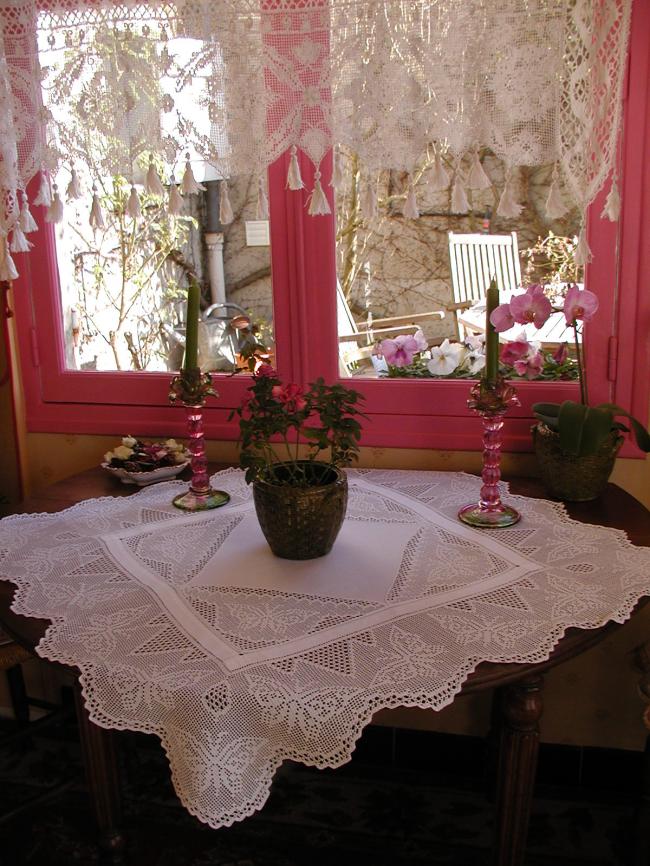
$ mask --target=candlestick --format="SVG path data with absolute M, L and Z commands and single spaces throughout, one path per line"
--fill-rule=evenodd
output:
M 476 528 L 501 528 L 513 525 L 520 520 L 520 513 L 513 507 L 502 503 L 499 491 L 502 430 L 504 417 L 509 407 L 520 405 L 514 388 L 502 377 L 498 377 L 493 381 L 483 379 L 473 386 L 468 406 L 480 414 L 483 424 L 483 456 L 482 485 L 478 503 L 472 503 L 460 509 L 457 515 L 461 521 Z
M 499 306 L 499 292 L 497 286 L 496 281 L 493 277 L 486 293 L 486 335 L 485 352 L 486 356 L 485 377 L 489 382 L 493 382 L 497 379 L 498 373 L 498 363 L 499 341 L 498 334 L 495 329 L 490 320 L 491 314 Z
M 226 504 L 231 498 L 225 491 L 211 489 L 209 482 L 202 421 L 202 410 L 207 396 L 217 396 L 211 384 L 211 376 L 207 373 L 203 375 L 198 367 L 184 370 L 172 379 L 168 398 L 172 404 L 179 401 L 185 406 L 189 438 L 188 448 L 191 455 L 190 467 L 192 474 L 189 490 L 173 498 L 173 504 L 182 510 L 195 511 L 211 509 Z
M 187 371 L 198 367 L 198 333 L 200 298 L 200 288 L 197 282 L 192 280 L 188 288 L 186 318 L 185 349 L 183 368 Z

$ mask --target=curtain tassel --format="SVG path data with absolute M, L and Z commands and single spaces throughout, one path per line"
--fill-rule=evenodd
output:
M 360 205 L 362 215 L 367 221 L 377 216 L 377 202 L 376 181 L 369 178 L 362 193 Z
M 52 203 L 52 198 L 49 181 L 46 173 L 42 170 L 41 175 L 41 181 L 38 193 L 34 201 L 35 205 L 49 208 Z
M 5 233 L 0 236 L 0 280 L 4 281 L 17 279 L 18 273 L 14 262 L 10 254 L 7 242 L 7 237 Z
M 606 218 L 613 222 L 617 222 L 620 215 L 621 203 L 617 177 L 614 173 L 611 185 L 605 205 L 600 218 Z
M 590 262 L 592 258 L 592 254 L 587 241 L 586 232 L 586 228 L 583 223 L 579 236 L 578 242 L 574 252 L 574 261 L 576 265 L 583 266 Z
M 19 219 L 22 232 L 26 234 L 34 232 L 38 230 L 38 226 L 33 217 L 30 211 L 27 194 L 23 191 L 22 194 L 22 204 Z
M 136 188 L 132 185 L 127 203 L 126 212 L 131 218 L 136 219 L 140 218 L 142 215 L 141 207 L 139 197 Z
M 340 190 L 342 188 L 344 181 L 341 156 L 338 149 L 334 149 L 333 154 L 333 159 L 332 176 L 330 182 L 330 186 L 336 190 Z
M 480 161 L 479 151 L 476 147 L 473 153 L 472 162 L 467 182 L 467 186 L 471 189 L 479 189 L 479 190 L 491 188 L 492 184 Z
M 61 223 L 63 219 L 63 204 L 59 194 L 57 185 L 53 183 L 53 192 L 52 199 L 45 216 L 45 220 L 50 223 Z
M 411 177 L 409 174 L 408 186 L 406 198 L 402 210 L 403 217 L 407 219 L 418 219 L 420 215 L 419 209 L 418 208 L 416 196 Z
M 97 188 L 94 184 L 92 190 L 93 191 L 92 204 L 89 219 L 89 225 L 94 229 L 105 229 L 106 226 L 101 206 L 99 197 L 97 193 Z
M 175 180 L 175 178 L 171 179 L 167 210 L 170 215 L 177 216 L 181 214 L 184 206 L 184 202 Z
M 450 182 L 449 174 L 443 163 L 441 155 L 436 152 L 434 161 L 434 165 L 432 175 L 429 184 L 432 190 L 437 191 L 442 191 L 448 189 Z
M 321 184 L 321 172 L 317 169 L 314 175 L 314 189 L 309 197 L 308 206 L 308 215 L 326 215 L 331 213 L 330 206 Z
M 181 184 L 181 190 L 184 195 L 190 195 L 198 193 L 205 190 L 204 186 L 197 182 L 192 169 L 190 159 L 190 154 L 186 152 L 186 158 L 185 169 Z
M 264 179 L 261 177 L 258 178 L 258 190 L 256 216 L 257 220 L 269 220 L 269 206 L 268 197 L 265 188 Z
M 153 160 L 150 160 L 145 180 L 144 189 L 149 194 L 161 198 L 164 196 L 165 191 L 155 166 Z
M 66 197 L 68 201 L 77 200 L 82 197 L 82 193 L 80 181 L 76 171 L 73 167 L 71 170 L 71 178 L 66 189 Z
M 502 194 L 500 198 L 497 210 L 497 215 L 503 218 L 510 219 L 519 217 L 524 207 L 516 201 L 512 185 L 512 170 L 508 170 L 504 187 Z
M 566 214 L 568 209 L 563 199 L 560 189 L 558 170 L 556 165 L 553 170 L 552 180 L 545 206 L 547 218 L 552 220 L 561 218 Z
M 16 253 L 29 252 L 33 245 L 27 238 L 20 226 L 20 222 L 16 222 L 13 227 L 12 234 L 12 240 L 10 246 L 10 251 Z
M 219 220 L 222 225 L 227 225 L 233 222 L 234 218 L 233 211 L 229 197 L 227 181 L 224 179 L 220 180 L 219 193 Z
M 301 176 L 300 169 L 297 157 L 297 147 L 292 144 L 290 151 L 290 159 L 287 177 L 286 188 L 293 190 L 297 190 L 305 188 Z

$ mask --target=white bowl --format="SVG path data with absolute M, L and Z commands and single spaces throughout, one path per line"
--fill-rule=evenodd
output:
M 145 486 L 172 478 L 179 474 L 191 462 L 188 460 L 181 463 L 162 467 L 149 471 L 142 471 L 140 472 L 130 471 L 120 467 L 112 467 L 107 463 L 103 462 L 101 466 L 125 484 L 130 484 L 140 486 Z

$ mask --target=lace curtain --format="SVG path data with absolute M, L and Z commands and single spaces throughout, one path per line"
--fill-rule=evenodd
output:
M 0 185 L 4 205 L 0 214 L 0 279 L 17 276 L 11 253 L 29 249 L 29 232 L 35 229 L 25 190 L 30 180 L 41 173 L 41 185 L 33 203 L 47 206 L 47 220 L 60 222 L 66 199 L 88 196 L 90 225 L 103 226 L 100 178 L 120 173 L 132 186 L 127 211 L 133 220 L 140 216 L 140 189 L 167 199 L 170 213 L 180 213 L 184 198 L 201 190 L 193 169 L 201 159 L 221 178 L 221 221 L 232 219 L 226 179 L 239 173 L 260 173 L 259 218 L 268 213 L 263 170 L 288 149 L 291 153 L 287 181 L 289 189 L 303 189 L 298 152 L 306 154 L 316 169 L 307 207 L 313 215 L 330 212 L 324 186 L 338 184 L 337 159 L 331 177 L 321 177 L 319 166 L 332 145 L 342 145 L 359 154 L 364 176 L 364 213 L 374 213 L 377 172 L 392 168 L 408 173 L 404 216 L 418 217 L 417 201 L 409 180 L 424 158 L 436 160 L 431 184 L 450 191 L 451 210 L 462 213 L 467 209 L 466 191 L 491 185 L 479 158 L 482 147 L 491 149 L 509 167 L 498 210 L 501 216 L 516 216 L 521 210 L 509 181 L 516 167 L 554 163 L 554 178 L 546 209 L 552 218 L 577 205 L 584 213 L 614 168 L 621 116 L 621 94 L 630 24 L 631 0 L 262 0 L 183 0 L 143 3 L 108 0 L 4 0 L 0 8 Z M 606 209 L 610 218 L 617 218 L 618 195 L 614 180 Z M 583 232 L 577 255 L 583 262 L 590 257 Z M 65 189 L 52 184 L 67 169 Z

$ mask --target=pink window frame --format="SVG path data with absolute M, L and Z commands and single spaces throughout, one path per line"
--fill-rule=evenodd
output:
M 650 164 L 642 157 L 650 141 L 650 62 L 646 48 L 650 41 L 650 4 L 635 3 L 634 8 L 621 158 L 623 211 L 619 225 L 600 219 L 605 193 L 591 207 L 587 235 L 596 260 L 587 268 L 586 283 L 601 299 L 601 312 L 591 324 L 586 338 L 591 402 L 616 401 L 645 421 L 648 413 L 650 358 L 650 293 L 640 288 L 650 283 Z M 168 374 L 128 372 L 81 372 L 65 370 L 61 311 L 53 230 L 43 219 L 42 209 L 33 209 L 42 229 L 34 236 L 36 246 L 29 255 L 16 255 L 21 277 L 15 283 L 14 299 L 29 431 L 153 435 L 184 434 L 181 413 L 167 404 Z M 305 384 L 320 375 L 329 381 L 339 378 L 335 291 L 336 277 L 334 216 L 308 217 L 305 192 L 284 189 L 288 161 L 286 154 L 269 169 L 272 269 L 278 370 L 284 378 Z M 362 445 L 477 450 L 480 424 L 467 410 L 468 382 L 400 380 L 343 380 L 364 394 L 368 416 Z M 505 448 L 512 451 L 530 451 L 531 404 L 538 400 L 576 399 L 575 383 L 520 383 L 517 387 L 523 405 L 506 420 Z M 206 428 L 209 438 L 235 439 L 238 431 L 227 415 L 238 404 L 248 384 L 246 376 L 216 376 L 220 396 L 206 409 Z M 305 158 L 300 166 L 308 189 L 312 186 L 313 169 Z M 629 442 L 623 456 L 643 456 Z M 321 170 L 326 179 L 332 167 L 327 159 Z

